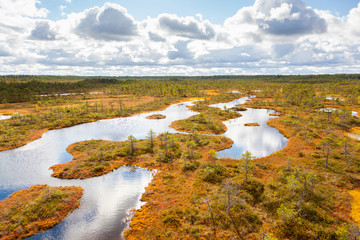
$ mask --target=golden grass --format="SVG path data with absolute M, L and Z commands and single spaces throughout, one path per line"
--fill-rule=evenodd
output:
M 355 222 L 359 225 L 360 225 L 360 189 L 356 189 L 349 191 L 349 194 L 353 197 L 351 213 L 351 216 Z
M 244 126 L 251 126 L 249 127 L 261 126 L 257 123 L 245 123 Z
M 355 127 L 350 130 L 350 131 L 355 133 L 360 134 L 360 127 Z
M 0 104 L 0 114 L 7 115 L 11 115 L 16 113 L 23 114 L 30 114 L 36 112 L 49 112 L 49 108 L 60 107 L 73 107 L 85 104 L 92 104 L 101 103 L 108 108 L 111 108 L 111 105 L 118 108 L 118 100 L 120 99 L 124 105 L 128 107 L 150 102 L 154 101 L 154 97 L 148 96 L 143 96 L 139 97 L 131 95 L 112 95 L 110 98 L 109 95 L 103 94 L 99 94 L 97 95 L 86 95 L 86 98 L 84 100 L 84 95 L 67 96 L 65 100 L 61 103 L 57 103 L 56 106 L 43 106 L 41 105 L 36 107 L 36 104 L 28 102 L 20 103 L 12 103 Z
M 203 90 L 205 91 L 200 91 L 208 95 L 219 95 L 220 93 L 216 90 Z

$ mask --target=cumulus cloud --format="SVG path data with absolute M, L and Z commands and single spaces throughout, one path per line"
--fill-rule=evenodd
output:
M 293 51 L 295 50 L 295 48 L 294 44 L 290 43 L 286 44 L 274 44 L 272 48 L 273 48 L 273 54 L 274 54 L 276 58 L 281 58 L 289 54 Z
M 201 22 L 197 20 L 193 17 L 178 17 L 177 15 L 169 14 L 161 14 L 158 19 L 159 26 L 170 34 L 173 35 L 186 38 L 193 39 L 207 40 L 214 39 L 216 35 L 215 29 L 209 21 L 201 21 Z
M 0 57 L 6 57 L 11 56 L 10 52 L 5 49 L 2 47 L 0 47 Z
M 37 0 L 0 0 L 0 33 L 13 34 L 23 34 L 27 31 L 29 27 L 32 28 L 34 20 L 40 18 L 44 18 L 48 15 L 48 10 L 44 8 L 38 8 L 37 5 L 40 2 Z M 1 28 L 5 29 L 3 32 Z
M 176 47 L 176 51 L 169 51 L 167 55 L 167 56 L 170 60 L 181 59 L 191 59 L 193 56 L 193 54 L 189 51 L 188 46 L 188 42 L 186 41 L 180 41 L 175 44 L 174 45 L 175 49 Z
M 306 6 L 302 0 L 257 0 L 253 6 L 241 9 L 232 17 L 226 20 L 225 24 L 232 27 L 247 25 L 252 25 L 265 33 L 275 35 L 298 35 L 323 33 L 327 31 L 327 22 L 322 18 L 310 7 Z
M 55 40 L 56 38 L 56 33 L 50 27 L 50 26 L 49 22 L 45 21 L 40 21 L 42 22 L 37 22 L 35 27 L 31 32 L 30 39 L 39 40 Z
M 213 64 L 216 66 L 224 66 L 228 65 L 229 66 L 233 65 L 236 66 L 240 66 L 237 64 L 252 63 L 268 58 L 267 53 L 257 46 L 247 45 L 248 46 L 234 47 L 226 49 L 211 50 L 208 54 L 201 56 L 197 61 L 202 64 Z
M 133 18 L 127 13 L 126 9 L 116 4 L 106 3 L 102 8 L 96 7 L 86 10 L 83 17 L 80 21 L 75 30 L 78 35 L 85 38 L 94 38 L 92 39 L 111 41 L 113 40 L 118 41 L 126 41 L 137 35 L 138 35 L 138 28 L 137 24 Z
M 166 40 L 166 39 L 157 34 L 152 32 L 148 32 L 149 37 L 151 41 L 158 42 L 165 42 Z
M 216 25 L 206 20 L 200 15 L 182 17 L 165 13 L 153 18 L 149 17 L 142 21 L 137 21 L 120 5 L 107 3 L 102 6 L 90 8 L 78 13 L 71 13 L 68 6 L 66 17 L 57 21 L 51 21 L 45 18 L 48 10 L 40 8 L 35 0 L 0 0 L 0 64 L 3 72 L 21 73 L 28 72 L 46 74 L 98 74 L 126 75 L 138 74 L 145 75 L 158 74 L 162 75 L 175 74 L 284 74 L 313 73 L 357 72 L 360 67 L 360 31 L 358 25 L 360 21 L 360 5 L 353 9 L 344 17 L 333 16 L 329 11 L 317 10 L 305 5 L 301 0 L 256 0 L 254 5 L 240 9 L 234 16 L 228 18 L 223 25 Z M 64 10 L 69 1 L 63 0 L 59 5 Z M 19 4 L 24 4 L 30 11 L 26 11 Z M 28 41 L 30 39 L 43 41 Z M 3 8 L 3 3 L 8 5 Z
M 44 8 L 37 8 L 36 4 L 40 3 L 39 2 L 38 0 L 0 0 L 0 7 L 1 5 L 0 12 L 1 14 L 12 15 L 18 15 L 32 17 L 40 17 L 42 18 L 47 16 L 48 12 L 48 10 Z
M 347 19 L 351 29 L 351 31 L 357 35 L 360 35 L 360 30 L 359 26 L 360 20 L 360 3 L 359 1 L 357 8 L 353 8 L 349 13 L 347 17 Z

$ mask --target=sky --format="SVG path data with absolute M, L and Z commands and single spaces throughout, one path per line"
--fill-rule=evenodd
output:
M 69 0 L 0 0 L 0 74 L 55 75 L 134 76 L 193 75 L 241 75 L 264 74 L 313 74 L 360 73 L 360 2 L 353 0 L 232 0 L 219 1 L 207 0 L 131 0 L 104 1 L 100 0 L 89 1 Z

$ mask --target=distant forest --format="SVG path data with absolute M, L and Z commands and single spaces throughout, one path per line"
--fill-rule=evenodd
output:
M 49 95 L 48 97 L 58 96 L 59 93 L 85 93 L 101 89 L 107 89 L 109 93 L 122 94 L 146 95 L 159 97 L 174 96 L 189 97 L 201 95 L 200 90 L 214 89 L 235 88 L 241 84 L 247 88 L 260 88 L 264 85 L 260 83 L 275 84 L 289 83 L 296 84 L 322 84 L 331 83 L 328 87 L 333 89 L 335 94 L 337 84 L 352 86 L 347 94 L 360 94 L 360 86 L 359 84 L 360 74 L 337 74 L 335 75 L 267 75 L 245 76 L 221 75 L 223 76 L 196 76 L 186 77 L 178 76 L 156 77 L 92 77 L 70 76 L 42 76 L 20 75 L 12 75 L 0 76 L 0 103 L 25 102 L 38 100 L 40 95 Z

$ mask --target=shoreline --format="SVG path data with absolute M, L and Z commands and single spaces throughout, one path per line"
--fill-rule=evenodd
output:
M 83 121 L 68 125 L 58 126 L 59 127 L 40 129 L 36 130 L 35 129 L 36 133 L 29 137 L 30 138 L 21 143 L 14 146 L 6 147 L 0 147 L 0 151 L 4 151 L 18 148 L 26 145 L 42 137 L 43 134 L 48 131 L 52 130 L 61 129 L 78 125 L 88 123 L 96 122 L 96 121 L 112 119 L 121 118 L 125 118 L 123 117 L 111 117 L 107 118 L 94 119 L 87 121 Z M 126 116 L 127 117 L 131 117 L 140 114 L 152 112 L 161 111 L 165 110 L 168 107 L 174 104 L 185 102 L 197 100 L 194 98 L 186 98 L 184 99 L 178 100 L 164 107 L 154 110 L 146 110 Z

